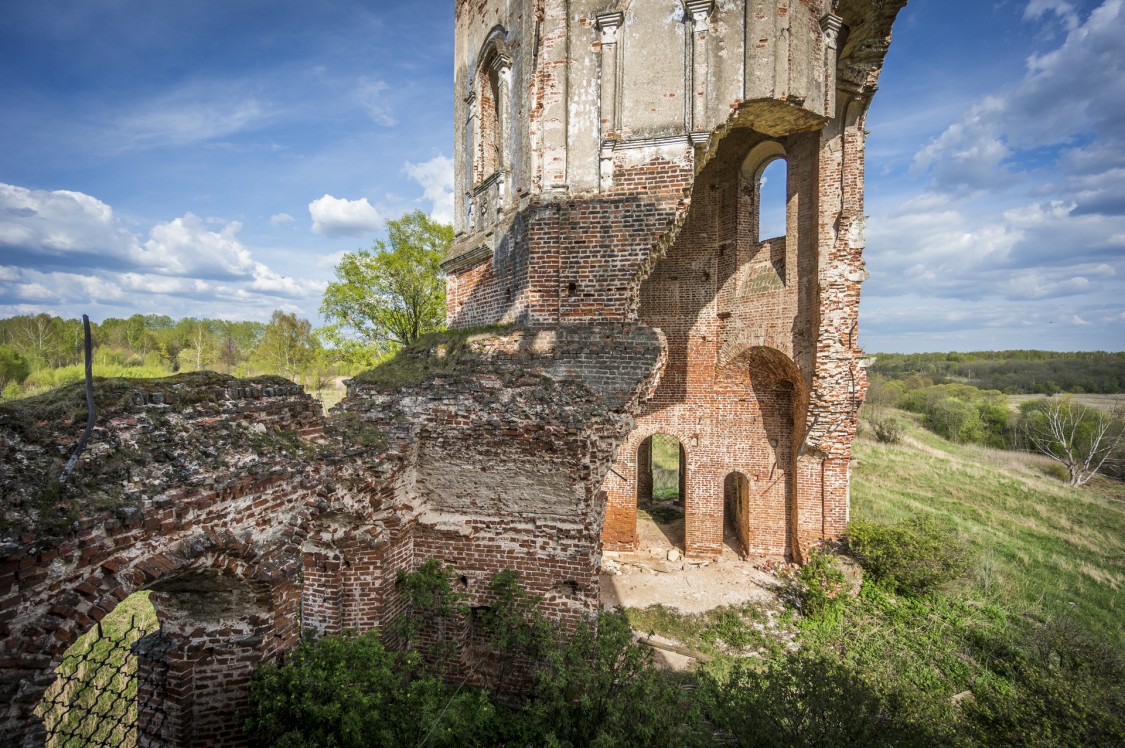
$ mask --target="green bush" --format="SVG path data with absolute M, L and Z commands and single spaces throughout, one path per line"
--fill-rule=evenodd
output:
M 709 678 L 703 688 L 707 719 L 733 738 L 730 744 L 760 748 L 792 748 L 808 746 L 850 746 L 881 747 L 945 745 L 943 741 L 930 733 L 925 724 L 912 720 L 909 705 L 900 695 L 887 689 L 858 669 L 850 666 L 829 651 L 814 647 L 771 660 L 763 665 L 750 660 L 737 660 L 726 676 Z
M 391 640 L 404 645 L 403 652 L 386 649 L 375 630 L 362 636 L 328 637 L 304 644 L 281 666 L 266 665 L 254 676 L 247 733 L 265 744 L 297 748 L 317 746 L 348 748 L 415 745 L 440 746 L 649 746 L 656 748 L 710 745 L 710 734 L 703 726 L 698 706 L 670 674 L 655 667 L 651 650 L 637 642 L 623 613 L 604 612 L 571 628 L 545 620 L 536 606 L 540 599 L 521 586 L 514 571 L 494 575 L 490 587 L 493 605 L 469 612 L 455 586 L 453 569 L 431 559 L 415 572 L 400 574 L 398 588 L 406 604 L 402 622 L 393 628 Z M 484 689 L 466 688 L 463 674 L 447 672 L 446 664 L 456 661 L 454 627 L 464 633 L 470 624 L 482 663 L 475 675 Z
M 548 650 L 546 659 L 539 667 L 532 700 L 525 706 L 524 715 L 532 739 L 522 744 L 580 748 L 586 746 L 645 746 L 649 748 L 672 748 L 709 745 L 710 736 L 703 726 L 698 706 L 667 672 L 654 668 L 652 651 L 636 641 L 626 617 L 621 612 L 602 612 L 595 621 L 582 622 L 573 633 Z
M 418 654 L 389 652 L 379 640 L 378 632 L 372 631 L 360 636 L 326 637 L 302 644 L 283 666 L 265 665 L 256 673 L 251 686 L 251 711 L 245 723 L 246 731 L 263 744 L 292 748 L 388 748 L 410 745 L 459 746 L 489 746 L 496 711 L 485 693 L 471 689 L 452 689 L 435 676 L 423 674 Z
M 965 704 L 966 731 L 980 746 L 1033 746 L 1040 748 L 1071 746 L 1119 746 L 1125 743 L 1125 664 L 1120 653 L 1094 638 L 1071 618 L 1064 616 L 1049 621 L 1033 630 L 1024 645 L 996 663 L 1000 676 L 985 682 L 973 690 L 975 699 Z
M 872 425 L 876 438 L 879 442 L 891 444 L 896 444 L 900 443 L 905 433 L 905 423 L 900 419 L 893 416 L 887 416 L 874 419 Z
M 848 585 L 844 573 L 839 569 L 833 556 L 818 549 L 812 549 L 807 562 L 796 573 L 800 607 L 803 614 L 810 617 L 831 617 L 840 611 L 846 602 Z
M 925 594 L 963 575 L 968 567 L 968 555 L 961 543 L 931 519 L 915 517 L 893 525 L 854 520 L 849 526 L 847 536 L 849 550 L 875 580 L 902 594 Z

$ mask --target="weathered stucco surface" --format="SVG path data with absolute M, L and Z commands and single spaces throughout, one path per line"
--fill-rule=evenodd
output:
M 675 435 L 684 450 L 685 552 L 710 557 L 722 549 L 724 522 L 736 526 L 745 551 L 802 558 L 806 547 L 839 534 L 847 523 L 849 454 L 866 385 L 857 336 L 859 287 L 862 282 L 864 121 L 901 1 L 839 0 L 608 2 L 545 0 L 529 3 L 459 2 L 457 47 L 459 144 L 457 240 L 444 266 L 449 273 L 448 317 L 453 327 L 506 322 L 532 327 L 609 320 L 661 330 L 667 343 L 667 361 L 652 397 L 642 403 L 605 484 L 606 520 L 601 533 L 607 548 L 627 550 L 636 544 L 636 506 L 646 487 L 648 435 Z M 780 157 L 787 166 L 784 236 L 759 236 L 759 181 L 765 165 Z M 480 170 L 473 143 L 492 142 L 491 123 L 515 135 L 493 173 Z M 478 92 L 494 85 L 506 86 L 498 108 L 483 113 Z M 493 76 L 491 60 L 503 58 L 503 76 Z
M 243 741 L 236 720 L 254 666 L 291 648 L 302 630 L 386 629 L 401 609 L 395 575 L 434 557 L 456 566 L 473 608 L 490 604 L 487 581 L 499 569 L 515 568 L 553 617 L 569 622 L 596 609 L 601 550 L 634 547 L 638 498 L 651 487 L 649 436 L 664 432 L 681 442 L 686 527 L 681 543 L 689 556 L 717 555 L 728 522 L 748 552 L 801 559 L 808 546 L 841 533 L 847 521 L 850 447 L 866 386 L 857 339 L 858 298 L 862 281 L 864 121 L 901 0 L 456 0 L 455 89 L 456 241 L 446 261 L 450 333 L 422 341 L 382 367 L 357 378 L 327 422 L 311 399 L 289 382 L 200 375 L 163 381 L 101 383 L 96 436 L 65 487 L 54 480 L 82 428 L 82 394 L 77 387 L 19 408 L 0 406 L 0 485 L 5 519 L 0 538 L 0 734 L 16 745 L 42 742 L 34 708 L 68 644 L 132 592 L 149 588 L 173 653 L 165 739 L 169 745 L 236 745 Z M 759 236 L 761 170 L 778 157 L 787 163 L 784 236 Z M 468 618 L 456 638 L 466 665 L 476 658 Z

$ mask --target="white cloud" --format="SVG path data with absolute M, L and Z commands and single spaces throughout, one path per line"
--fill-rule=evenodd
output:
M 0 266 L 0 315 L 25 313 L 28 309 L 70 315 L 101 308 L 106 316 L 158 309 L 172 315 L 197 314 L 216 315 L 214 305 L 220 305 L 225 316 L 268 317 L 269 311 L 281 304 L 307 303 L 322 294 L 324 283 L 313 279 L 287 277 L 254 258 L 252 251 L 237 238 L 242 224 L 213 218 L 205 220 L 191 213 L 153 226 L 143 242 L 117 219 L 108 204 L 80 192 L 32 190 L 0 183 L 0 249 L 8 264 Z
M 311 202 L 308 207 L 313 222 L 312 231 L 329 237 L 360 236 L 376 231 L 382 225 L 382 218 L 366 197 L 356 200 L 347 200 L 326 194 L 320 198 Z
M 1061 19 L 1070 31 L 1078 26 L 1079 22 L 1078 16 L 1073 5 L 1065 0 L 1030 0 L 1024 11 L 1024 20 L 1036 20 L 1048 13 L 1053 13 Z
M 216 81 L 199 81 L 186 84 L 175 90 L 145 102 L 115 118 L 105 136 L 112 149 L 122 151 L 170 146 L 183 146 L 220 139 L 259 128 L 274 116 L 269 107 L 242 86 Z
M 270 224 L 276 227 L 295 222 L 296 219 L 288 213 L 283 212 L 272 215 L 270 219 Z
M 385 99 L 384 93 L 389 90 L 389 86 L 383 81 L 363 78 L 359 82 L 355 90 L 355 97 L 361 107 L 366 110 L 370 118 L 377 124 L 387 127 L 396 125 L 397 121 Z
M 404 167 L 405 173 L 423 187 L 425 199 L 431 201 L 432 205 L 430 215 L 434 220 L 452 224 L 454 217 L 454 197 L 453 193 L 454 167 L 452 159 L 445 156 L 436 156 L 428 161 L 418 164 L 407 162 Z
M 235 278 L 250 276 L 256 267 L 250 251 L 235 237 L 242 225 L 238 222 L 230 222 L 217 232 L 209 230 L 201 219 L 190 212 L 181 217 L 166 223 L 156 225 L 150 232 L 150 238 L 145 244 L 144 264 L 161 274 Z
M 1035 0 L 1022 5 L 1023 19 L 1036 25 L 1035 44 L 1045 48 L 1028 57 L 1022 79 L 962 107 L 962 114 L 915 154 L 910 174 L 927 178 L 923 192 L 903 203 L 907 188 L 872 196 L 866 255 L 872 278 L 865 286 L 862 325 L 867 325 L 865 344 L 875 350 L 1039 347 L 1072 350 L 1085 347 L 1118 349 L 1125 344 L 1122 326 L 1116 322 L 1125 293 L 1121 279 L 1125 274 L 1125 89 L 1125 0 L 1102 0 L 1092 12 L 1061 0 Z
M 136 237 L 121 225 L 108 205 L 86 194 L 62 190 L 54 191 L 34 190 L 0 182 L 0 246 L 13 255 L 36 258 L 39 262 L 53 258 L 68 264 L 112 261 L 135 262 L 141 250 Z

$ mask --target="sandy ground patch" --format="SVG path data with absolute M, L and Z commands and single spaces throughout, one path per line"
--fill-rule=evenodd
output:
M 742 559 L 736 549 L 737 541 L 729 536 L 722 557 L 713 561 L 683 560 L 682 555 L 683 519 L 659 525 L 648 518 L 638 517 L 639 547 L 635 553 L 604 552 L 601 580 L 601 601 L 604 608 L 623 607 L 644 608 L 658 603 L 688 613 L 697 613 L 720 607 L 751 601 L 772 602 L 776 600 L 777 576 L 757 569 L 766 559 Z

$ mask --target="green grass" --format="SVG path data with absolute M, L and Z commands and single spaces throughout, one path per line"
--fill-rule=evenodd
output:
M 891 523 L 911 515 L 929 515 L 957 531 L 973 553 L 976 561 L 971 572 L 975 594 L 1012 612 L 1042 619 L 1067 612 L 1120 646 L 1125 642 L 1125 489 L 1120 483 L 1106 480 L 1083 488 L 1071 488 L 1044 474 L 1038 458 L 950 443 L 910 422 L 903 445 L 886 445 L 864 439 L 856 440 L 852 482 L 852 517 Z
M 638 519 L 649 519 L 658 524 L 667 524 L 683 518 L 683 513 L 675 508 L 667 506 L 650 506 L 646 508 L 638 508 Z
M 761 656 L 778 653 L 786 642 L 796 634 L 788 616 L 777 606 L 749 602 L 735 606 L 726 606 L 695 614 L 687 614 L 660 604 L 652 605 L 644 609 L 626 608 L 624 612 L 631 627 L 638 632 L 659 635 L 679 642 L 689 648 L 704 654 L 715 656 L 730 654 L 742 656 Z
M 662 434 L 655 434 L 651 437 L 652 445 L 653 498 L 659 501 L 679 498 L 680 445 L 678 441 L 673 437 Z
M 83 634 L 69 647 L 56 671 L 57 679 L 44 695 L 37 712 L 44 720 L 47 730 L 61 730 L 69 739 L 52 738 L 46 743 L 50 748 L 100 744 L 126 746 L 136 746 L 137 694 L 136 658 L 130 655 L 130 645 L 158 628 L 156 614 L 145 591 L 131 595 L 102 620 L 100 630 L 95 627 Z
M 400 350 L 392 357 L 380 363 L 371 369 L 358 374 L 353 378 L 357 382 L 374 386 L 386 392 L 421 383 L 433 375 L 455 372 L 460 366 L 466 365 L 474 358 L 479 357 L 470 344 L 470 338 L 511 330 L 511 325 L 492 325 L 465 329 L 446 330 L 425 335 L 410 345 Z

